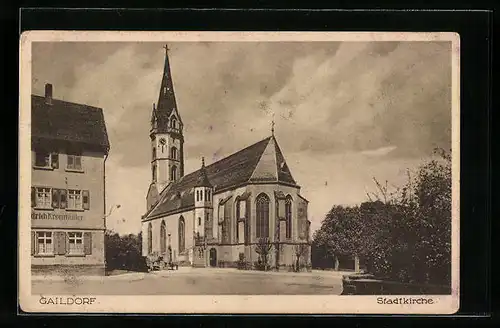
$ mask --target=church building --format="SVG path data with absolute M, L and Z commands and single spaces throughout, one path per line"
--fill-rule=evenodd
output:
M 274 133 L 274 128 L 269 136 L 227 157 L 212 163 L 205 163 L 204 158 L 200 158 L 200 169 L 186 175 L 184 171 L 184 143 L 183 124 L 175 96 L 167 49 L 164 70 L 158 102 L 152 109 L 150 134 L 151 148 L 151 181 L 147 195 L 147 212 L 142 216 L 143 256 L 158 254 L 180 265 L 203 267 L 234 267 L 243 262 L 246 268 L 253 268 L 266 262 L 268 268 L 310 267 L 310 222 L 307 214 L 308 202 L 300 193 L 300 187 L 292 176 Z M 269 251 L 262 257 L 264 247 Z

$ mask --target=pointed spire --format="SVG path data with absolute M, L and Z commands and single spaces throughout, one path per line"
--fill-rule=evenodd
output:
M 202 165 L 198 175 L 197 182 L 195 187 L 209 187 L 211 188 L 212 186 L 208 178 L 206 171 L 204 157 L 202 157 Z
M 168 126 L 168 121 L 169 117 L 173 110 L 176 110 L 176 99 L 173 84 L 171 71 L 169 61 L 169 50 L 168 45 L 164 45 L 165 53 L 165 58 L 163 74 L 160 89 L 159 96 L 156 108 L 156 115 L 159 120 L 158 125 L 159 129 L 166 129 Z

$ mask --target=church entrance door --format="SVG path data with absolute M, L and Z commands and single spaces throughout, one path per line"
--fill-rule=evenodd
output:
M 217 265 L 217 252 L 215 248 L 211 248 L 209 254 L 209 262 L 211 267 L 216 267 Z

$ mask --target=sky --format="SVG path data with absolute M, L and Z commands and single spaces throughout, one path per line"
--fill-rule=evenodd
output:
M 301 194 L 309 200 L 309 217 L 312 231 L 318 229 L 326 213 L 335 205 L 354 205 L 368 200 L 367 193 L 377 190 L 373 178 L 395 188 L 406 183 L 408 169 L 413 170 L 431 156 L 434 147 L 451 148 L 451 42 L 359 42 L 169 42 L 169 57 L 178 109 L 184 124 L 185 174 L 198 169 L 203 155 L 207 165 L 271 135 L 271 120 L 275 120 L 275 135 L 294 178 L 301 187 Z M 146 194 L 151 181 L 150 166 L 149 125 L 153 103 L 157 102 L 164 64 L 164 44 L 148 42 L 45 42 L 32 44 L 32 94 L 43 95 L 45 83 L 52 83 L 54 98 L 103 108 L 111 148 L 106 167 L 107 206 L 122 205 L 107 218 L 107 227 L 121 234 L 140 232 L 140 219 L 146 209 Z

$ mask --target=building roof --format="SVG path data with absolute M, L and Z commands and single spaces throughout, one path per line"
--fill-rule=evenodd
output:
M 270 182 L 283 183 L 288 185 L 297 186 L 285 162 L 284 157 L 280 149 L 274 136 L 271 136 L 205 167 L 207 178 L 214 189 L 214 193 L 229 188 L 249 183 L 261 183 Z M 197 184 L 201 169 L 182 177 L 176 182 L 170 184 L 161 192 L 158 203 L 146 214 L 146 217 L 154 217 L 164 215 L 182 210 L 194 206 L 194 188 Z
M 31 100 L 31 128 L 32 138 L 39 138 L 75 142 L 101 147 L 106 153 L 109 149 L 109 142 L 102 109 L 87 105 L 53 99 L 51 104 L 46 104 L 45 97 L 42 96 L 32 95 Z

